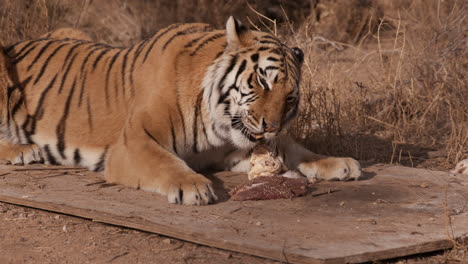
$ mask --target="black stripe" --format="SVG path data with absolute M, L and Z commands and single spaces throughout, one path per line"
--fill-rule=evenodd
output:
M 47 43 L 41 48 L 36 56 L 33 60 L 29 65 L 27 69 L 27 71 L 30 71 L 31 69 L 37 62 L 42 56 L 48 48 L 48 47 L 56 42 L 59 42 L 56 40 L 52 40 Z
M 185 123 L 184 117 L 182 111 L 180 107 L 179 96 L 178 92 L 176 90 L 176 103 L 177 109 L 180 119 L 180 121 L 182 125 L 182 129 L 184 137 L 184 149 L 187 144 L 187 139 Z
M 260 54 L 256 53 L 252 55 L 251 56 L 252 63 L 253 61 L 254 63 L 258 61 L 259 55 Z
M 36 130 L 36 122 L 42 118 L 43 111 L 39 112 L 41 109 L 42 104 L 44 100 L 45 96 L 50 88 L 53 84 L 54 83 L 57 76 L 55 76 L 51 83 L 48 85 L 44 92 L 42 92 L 40 97 L 39 100 L 38 105 L 35 110 L 33 115 L 28 115 L 25 122 L 23 123 L 22 128 L 28 144 L 33 144 L 31 137 L 35 132 Z M 13 113 L 17 111 L 18 110 L 13 109 L 11 116 L 15 114 Z
M 184 30 L 178 32 L 170 37 L 163 46 L 162 50 L 164 51 L 171 42 L 176 38 L 180 36 L 181 36 L 196 32 L 203 32 L 210 28 L 210 26 L 206 26 L 202 29 L 201 30 L 196 26 L 192 26 Z
M 274 57 L 271 57 L 271 56 L 266 59 L 268 60 L 277 62 L 275 61 L 279 61 L 280 60 Z
M 237 85 L 237 82 L 238 78 L 244 71 L 245 70 L 247 61 L 245 60 L 244 59 L 238 69 L 237 73 L 236 74 L 235 81 L 233 85 Z
M 101 49 L 102 49 L 102 44 L 97 44 L 90 46 L 91 49 L 86 56 L 81 65 L 79 73 L 84 75 L 81 81 L 80 91 L 79 94 L 80 94 L 78 103 L 78 107 L 81 107 L 83 95 L 84 94 L 85 84 L 86 84 L 88 71 L 85 71 L 85 67 L 88 61 L 92 55 L 93 54 L 97 51 Z
M 155 35 L 156 36 L 152 38 L 152 42 L 150 46 L 145 54 L 143 61 L 143 63 L 146 62 L 147 59 L 149 54 L 159 39 L 170 31 L 183 25 L 185 24 L 174 24 L 169 26 L 159 33 L 158 31 L 157 36 Z
M 35 128 L 35 121 L 31 115 L 27 115 L 25 122 L 22 125 L 22 130 L 24 134 L 25 138 L 28 143 L 29 144 L 33 144 L 31 137 L 33 135 Z
M 104 169 L 104 165 L 107 154 L 109 147 L 110 146 L 106 146 L 104 150 L 99 159 L 99 160 L 95 165 L 94 171 L 97 172 L 102 171 Z
M 32 79 L 32 76 L 29 76 L 20 83 L 19 86 L 16 86 L 22 91 L 24 91 L 26 86 L 29 84 Z
M 82 158 L 80 152 L 80 151 L 77 147 L 74 152 L 74 164 L 76 165 L 80 165 Z
M 229 87 L 229 88 L 226 92 L 222 94 L 218 100 L 218 104 L 224 102 L 224 101 L 229 95 L 231 90 L 234 90 L 239 91 L 239 88 L 234 84 Z
M 132 48 L 132 49 L 136 47 L 137 47 L 134 54 L 133 60 L 131 64 L 130 71 L 130 80 L 131 92 L 133 96 L 135 94 L 134 81 L 134 77 L 133 79 L 135 65 L 137 60 L 140 56 L 139 56 L 148 42 L 150 40 L 144 40 L 144 41 L 139 44 L 139 45 Z
M 267 66 L 265 69 L 265 71 L 270 70 L 279 69 L 279 67 L 275 66 Z
M 260 83 L 265 90 L 270 90 L 270 88 L 267 83 L 264 79 L 265 78 L 258 77 L 258 78 L 260 81 Z
M 250 93 L 246 96 L 251 95 L 253 95 L 249 98 L 246 98 L 244 102 L 242 103 L 244 104 L 251 103 L 255 101 L 259 98 L 261 97 L 257 95 L 256 96 L 254 92 Z
M 37 84 L 38 82 L 42 77 L 45 72 L 45 71 L 51 60 L 58 52 L 61 49 L 65 46 L 69 44 L 70 43 L 66 43 L 59 45 L 49 56 L 44 63 L 43 63 L 38 75 L 37 76 L 34 82 L 34 84 Z
M 65 67 L 69 61 L 71 57 L 71 56 L 77 47 L 78 49 L 79 45 L 80 47 L 82 43 L 78 44 L 77 44 L 71 47 L 67 53 L 66 57 L 65 58 L 63 63 L 63 67 Z
M 43 148 L 44 150 L 46 159 L 49 164 L 54 165 L 60 165 L 56 160 L 54 156 L 53 156 L 51 152 L 48 144 L 46 144 L 46 146 L 45 144 Z
M 253 73 L 250 73 L 249 77 L 248 78 L 247 83 L 249 88 L 252 89 L 254 88 L 252 84 Z
M 76 84 L 76 78 L 75 78 L 72 85 L 71 89 L 67 98 L 63 114 L 56 129 L 57 139 L 57 148 L 59 152 L 59 153 L 63 159 L 66 159 L 66 156 L 64 152 L 65 150 L 65 138 L 66 122 L 68 118 L 71 101 L 75 90 Z
M 210 42 L 215 41 L 215 40 L 224 36 L 224 33 L 218 33 L 206 39 L 200 43 L 190 55 L 190 56 L 194 56 L 197 52 L 207 44 Z
M 37 45 L 36 45 L 28 50 L 26 51 L 29 47 L 39 42 L 44 41 L 44 39 L 38 39 L 40 40 L 31 41 L 24 46 L 21 50 L 14 54 L 14 56 L 11 56 L 11 54 L 9 54 L 10 57 L 14 57 L 14 60 L 12 60 L 12 63 L 15 64 L 19 63 L 22 60 L 33 50 L 39 46 Z M 7 53 L 10 53 L 11 49 L 9 48 L 8 50 L 7 48 Z M 10 47 L 12 48 L 13 46 Z M 16 47 L 16 44 L 15 45 Z
M 198 94 L 195 107 L 195 116 L 193 122 L 193 143 L 194 141 L 193 147 L 193 151 L 194 153 L 198 153 L 198 114 L 200 110 L 203 93 L 203 90 Z
M 222 88 L 224 84 L 224 82 L 227 77 L 227 75 L 229 75 L 235 66 L 237 62 L 238 57 L 237 56 L 233 56 L 232 60 L 231 60 L 230 64 L 226 70 L 226 71 L 222 78 L 220 79 L 219 86 L 220 93 L 222 92 Z M 220 98 L 218 100 L 218 104 L 222 102 L 225 99 L 221 99 L 222 97 L 221 95 Z
M 12 60 L 12 64 L 17 64 L 23 60 L 27 55 L 38 47 L 38 45 L 36 45 L 32 47 L 23 54 L 21 55 L 22 56 L 16 57 Z
M 42 107 L 43 104 L 46 97 L 46 96 L 53 86 L 58 76 L 58 74 L 57 73 L 54 77 L 42 92 L 38 101 L 34 114 L 34 118 L 35 120 L 39 120 L 42 118 L 43 112 L 44 111 Z
M 58 93 L 62 93 L 60 92 L 62 91 L 66 81 L 70 72 L 70 70 L 78 54 L 79 53 L 75 53 L 67 66 L 67 67 L 64 74 L 63 75 L 61 83 L 59 87 Z M 75 84 L 76 79 L 76 77 L 74 82 Z
M 29 83 L 32 78 L 30 75 L 29 77 L 24 80 L 21 84 L 15 86 L 15 88 L 11 90 L 11 94 L 17 87 L 21 92 L 21 96 L 19 100 L 14 104 L 10 113 L 11 116 L 15 116 L 17 112 L 24 103 L 24 98 L 23 91 L 25 86 Z
M 84 68 L 86 64 L 91 56 L 93 54 L 97 51 L 102 49 L 101 45 L 96 44 L 92 46 L 90 46 L 90 48 L 94 46 L 96 46 L 90 50 L 83 61 L 81 66 L 80 68 L 80 72 L 83 72 L 84 70 Z
M 88 124 L 91 132 L 92 130 L 93 132 L 93 122 L 91 106 L 90 101 L 89 95 L 87 98 L 87 108 Z
M 106 49 L 104 50 L 97 56 L 95 61 L 94 62 L 92 68 L 93 66 L 93 72 L 96 68 L 98 63 L 106 53 L 107 53 L 111 50 L 113 49 Z
M 277 48 L 273 49 L 271 49 L 270 52 L 284 57 L 283 53 Z
M 84 93 L 84 90 L 87 79 L 87 72 L 84 72 L 84 76 L 83 76 L 80 88 L 78 104 L 78 107 L 81 107 L 83 97 Z
M 214 59 L 215 60 L 221 56 L 224 52 L 224 50 L 219 52 L 218 52 Z
M 144 131 L 148 137 L 149 137 L 155 142 L 159 145 L 161 146 L 161 145 L 155 137 L 149 133 L 149 131 L 144 127 L 143 126 Z
M 124 146 L 127 147 L 127 132 L 124 128 L 123 132 L 123 136 Z
M 242 97 L 245 97 L 250 95 L 255 94 L 255 91 L 251 91 L 247 93 L 243 93 L 242 90 L 240 93 Z
M 265 71 L 261 68 L 258 68 L 258 69 L 260 73 L 260 74 L 264 76 L 265 75 Z
M 108 69 L 106 73 L 105 86 L 105 96 L 106 106 L 109 107 L 109 93 L 108 89 L 109 83 L 110 73 L 114 64 L 118 57 L 121 53 L 121 51 L 119 51 L 115 53 L 111 59 Z
M 128 56 L 130 52 L 130 49 L 129 49 L 127 50 L 126 51 L 123 60 L 121 74 L 122 80 L 121 78 L 122 86 L 122 92 L 124 100 L 125 100 L 126 90 L 126 69 Z
M 170 122 L 171 133 L 172 139 L 172 146 L 175 153 L 178 154 L 177 149 L 177 145 L 175 133 L 175 130 L 173 122 L 171 116 L 169 116 Z
M 184 46 L 185 49 L 192 47 L 193 45 L 201 39 L 205 37 L 207 34 L 205 33 L 198 37 L 193 39 L 190 41 L 185 45 Z
M 24 44 L 24 46 L 17 52 L 15 56 L 18 56 L 26 49 L 31 45 L 38 42 L 38 41 L 42 41 L 43 39 L 42 40 L 28 41 L 21 41 L 11 45 L 5 48 L 5 52 L 8 53 L 9 53 L 15 48 L 16 48 L 22 44 Z

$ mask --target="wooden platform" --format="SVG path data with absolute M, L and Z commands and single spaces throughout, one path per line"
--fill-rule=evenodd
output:
M 199 207 L 168 205 L 165 198 L 156 194 L 103 183 L 102 175 L 72 168 L 38 166 L 18 167 L 0 165 L 0 201 L 83 217 L 96 221 L 143 230 L 206 245 L 293 263 L 355 263 L 396 257 L 448 248 L 453 245 L 450 239 L 468 236 L 468 177 L 460 175 L 450 175 L 449 173 L 383 165 L 366 168 L 365 179 L 355 182 L 324 182 L 317 184 L 310 195 L 290 200 L 234 202 L 228 200 L 227 191 L 246 179 L 244 174 L 218 173 L 213 179 L 221 201 L 214 205 Z

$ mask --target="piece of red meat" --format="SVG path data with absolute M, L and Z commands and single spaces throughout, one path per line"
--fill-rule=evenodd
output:
M 275 176 L 271 177 L 258 177 L 248 181 L 230 191 L 231 199 L 236 201 L 253 200 L 262 200 L 277 199 L 298 197 L 306 194 L 308 190 L 308 180 L 305 178 L 290 178 L 279 176 Z

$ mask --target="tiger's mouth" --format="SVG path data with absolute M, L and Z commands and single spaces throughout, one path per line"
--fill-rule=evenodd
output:
M 265 138 L 265 132 L 258 132 L 258 129 L 256 129 L 252 128 L 252 124 L 251 126 L 248 121 L 244 119 L 242 119 L 242 123 L 241 121 L 243 127 L 241 130 L 245 137 L 246 136 L 250 141 L 254 142 L 259 141 Z
M 267 140 L 273 138 L 278 133 L 273 133 L 265 131 L 262 128 L 262 131 L 258 131 L 261 129 L 255 128 L 245 119 L 243 118 L 239 118 L 237 119 L 233 119 L 232 122 L 232 126 L 233 128 L 238 130 L 247 138 L 252 142 L 257 142 L 263 140 Z
M 278 133 L 276 132 L 272 132 L 264 131 L 258 132 L 258 129 L 253 129 L 247 124 L 243 122 L 244 128 L 246 128 L 242 130 L 244 135 L 249 138 L 252 142 L 257 142 L 263 140 L 269 140 L 275 137 Z

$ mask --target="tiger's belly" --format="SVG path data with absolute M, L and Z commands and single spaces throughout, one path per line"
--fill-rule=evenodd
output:
M 105 160 L 109 146 L 110 145 L 94 145 L 96 146 L 81 144 L 75 144 L 67 142 L 65 146 L 61 146 L 56 137 L 44 136 L 39 134 L 32 137 L 33 141 L 39 148 L 41 156 L 45 164 L 58 165 L 79 166 L 94 171 L 102 171 L 104 168 Z

